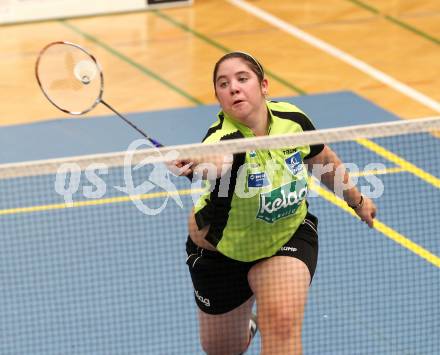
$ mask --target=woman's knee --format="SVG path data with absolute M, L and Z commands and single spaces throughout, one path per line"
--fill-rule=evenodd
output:
M 303 312 L 297 312 L 293 309 L 287 309 L 279 307 L 271 310 L 265 314 L 259 314 L 259 327 L 263 336 L 266 334 L 273 336 L 276 336 L 279 340 L 285 339 L 289 339 L 299 332 L 301 331 L 302 324 L 303 318 Z

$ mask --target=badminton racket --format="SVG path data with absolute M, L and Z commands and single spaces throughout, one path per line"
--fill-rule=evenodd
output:
M 82 115 L 94 109 L 98 104 L 102 104 L 151 142 L 156 147 L 162 147 L 163 145 L 154 139 L 150 137 L 143 131 L 103 100 L 104 84 L 103 72 L 100 65 L 94 56 L 81 46 L 70 42 L 62 41 L 56 41 L 45 46 L 40 52 L 36 62 L 35 73 L 38 84 L 46 98 L 56 107 L 63 112 L 73 115 Z

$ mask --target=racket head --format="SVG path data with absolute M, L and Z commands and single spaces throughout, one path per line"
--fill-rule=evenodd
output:
M 58 41 L 47 44 L 39 53 L 35 66 L 35 74 L 39 86 L 45 96 L 55 107 L 64 112 L 73 115 L 81 115 L 90 111 L 100 103 L 102 99 L 104 81 L 101 66 L 93 55 L 79 45 L 65 41 Z

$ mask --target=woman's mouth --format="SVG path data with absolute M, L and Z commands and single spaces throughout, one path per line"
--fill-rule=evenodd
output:
M 243 102 L 245 101 L 243 100 L 237 100 L 233 101 L 232 107 L 233 106 L 237 105 Z

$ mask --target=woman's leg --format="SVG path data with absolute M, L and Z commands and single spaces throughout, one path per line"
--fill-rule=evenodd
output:
M 199 325 L 200 339 L 203 350 L 209 355 L 237 355 L 245 351 L 249 343 L 250 332 L 249 331 L 249 323 L 252 313 L 252 308 L 256 298 L 252 297 L 234 310 L 222 314 L 216 315 L 209 314 L 204 312 L 199 309 L 198 313 L 199 319 Z
M 307 295 L 311 279 L 309 270 L 303 261 L 289 256 L 275 256 L 258 263 L 251 268 L 248 274 L 249 284 L 256 298 L 258 317 L 258 325 L 262 341 L 262 350 L 261 355 L 287 355 L 302 354 L 301 337 L 301 330 Z
M 249 326 L 252 313 L 252 309 L 255 299 L 249 286 L 247 276 L 252 263 L 239 262 L 228 258 L 219 253 L 201 248 L 194 244 L 191 239 L 187 239 L 187 263 L 194 288 L 194 297 L 198 307 L 199 329 L 201 345 L 204 351 L 210 355 L 220 354 L 225 355 L 238 355 L 245 350 L 249 342 L 250 333 Z

